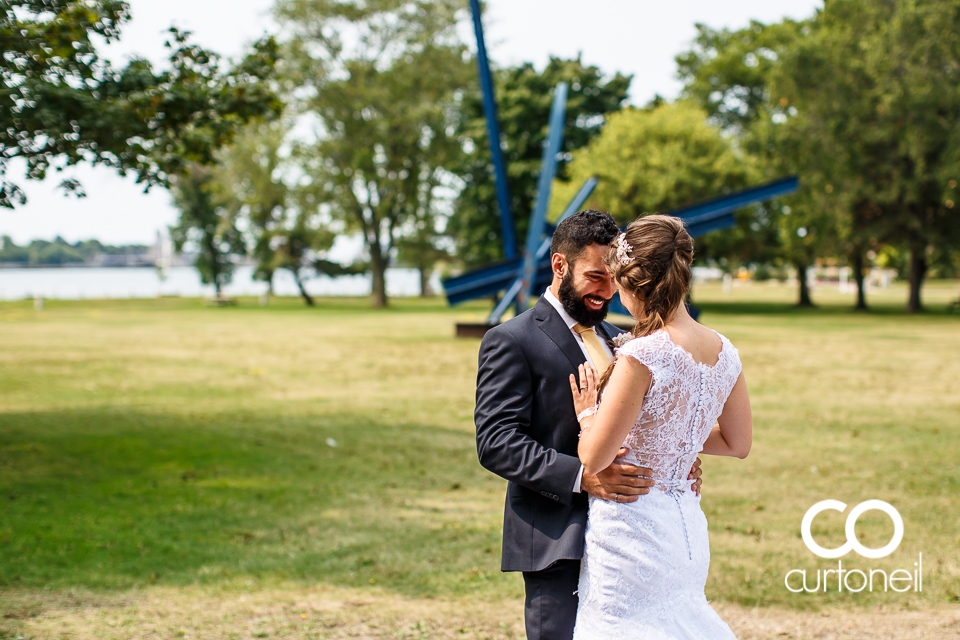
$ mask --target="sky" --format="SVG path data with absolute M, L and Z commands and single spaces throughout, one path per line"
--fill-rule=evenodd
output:
M 484 21 L 489 54 L 495 63 L 506 66 L 529 61 L 541 69 L 551 55 L 568 58 L 581 54 L 584 63 L 598 66 L 603 72 L 633 74 L 630 102 L 641 105 L 657 94 L 672 99 L 680 92 L 674 57 L 691 46 L 697 22 L 716 28 L 741 28 L 754 19 L 768 24 L 785 18 L 806 19 L 822 6 L 822 0 L 681 0 L 673 3 L 644 0 L 488 0 Z M 13 165 L 8 176 L 25 188 L 30 202 L 14 211 L 0 210 L 0 236 L 8 235 L 18 244 L 59 235 L 71 242 L 94 238 L 108 244 L 152 244 L 158 232 L 176 221 L 176 213 L 165 190 L 155 188 L 146 194 L 132 181 L 104 168 L 80 167 L 67 174 L 80 180 L 88 196 L 84 198 L 63 197 L 55 188 L 65 174 L 40 182 L 22 180 L 22 168 Z M 172 25 L 192 32 L 196 43 L 227 56 L 239 56 L 247 44 L 275 29 L 269 14 L 274 0 L 128 0 L 133 18 L 123 29 L 120 41 L 105 49 L 105 56 L 119 64 L 134 54 L 160 65 L 164 61 L 165 30 Z

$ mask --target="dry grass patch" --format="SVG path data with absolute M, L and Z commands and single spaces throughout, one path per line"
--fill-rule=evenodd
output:
M 714 603 L 714 607 L 733 629 L 740 640 L 840 640 L 868 638 L 872 640 L 917 640 L 954 639 L 960 637 L 960 607 L 946 605 L 921 609 L 898 609 L 878 606 L 873 611 L 853 610 L 836 607 L 826 608 L 818 612 L 800 612 L 779 608 L 748 608 L 726 603 L 720 604 Z
M 364 590 L 327 587 L 228 592 L 197 588 L 155 588 L 106 597 L 76 591 L 60 594 L 9 594 L 6 616 L 0 626 L 0 637 L 85 640 L 128 640 L 152 638 L 190 638 L 219 639 L 284 637 L 309 639 L 370 638 L 478 639 L 503 640 L 523 637 L 522 602 L 508 603 L 470 599 L 427 599 L 396 596 L 373 588 Z
M 310 588 L 273 588 L 243 591 L 190 588 L 152 588 L 107 596 L 79 591 L 56 593 L 1 592 L 5 617 L 0 622 L 0 638 L 95 640 L 171 638 L 237 639 L 241 638 L 368 639 L 473 639 L 502 640 L 523 638 L 522 600 L 436 599 L 401 597 L 378 589 Z M 868 611 L 830 607 L 818 612 L 800 612 L 779 608 L 749 608 L 727 603 L 713 603 L 741 640 L 821 640 L 867 638 L 878 640 L 920 640 L 960 638 L 960 608 L 953 606 L 917 609 L 878 608 Z

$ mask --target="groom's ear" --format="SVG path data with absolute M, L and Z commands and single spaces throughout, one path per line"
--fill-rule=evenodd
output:
M 564 276 L 568 267 L 568 264 L 564 255 L 560 253 L 553 253 L 551 257 L 551 265 L 552 271 L 555 277 L 562 279 Z

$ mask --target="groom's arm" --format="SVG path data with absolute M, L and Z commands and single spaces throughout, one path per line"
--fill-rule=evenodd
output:
M 563 454 L 540 444 L 527 434 L 531 421 L 533 398 L 533 382 L 526 358 L 520 346 L 508 332 L 493 330 L 486 334 L 480 347 L 475 416 L 478 458 L 482 466 L 497 475 L 564 504 L 572 504 L 574 487 L 582 465 L 577 457 Z

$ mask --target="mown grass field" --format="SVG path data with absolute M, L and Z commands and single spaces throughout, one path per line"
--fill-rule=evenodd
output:
M 522 606 L 520 578 L 498 572 L 503 485 L 475 462 L 472 415 L 478 341 L 453 338 L 453 321 L 482 317 L 484 305 L 448 310 L 440 300 L 397 300 L 388 311 L 369 310 L 366 300 L 322 300 L 311 310 L 294 300 L 275 300 L 265 309 L 246 299 L 236 308 L 208 308 L 199 300 L 51 301 L 38 313 L 29 302 L 0 303 L 0 617 L 0 637 L 517 637 Z M 792 309 L 793 289 L 762 284 L 735 287 L 730 295 L 709 284 L 694 291 L 705 323 L 726 334 L 740 350 L 754 403 L 755 446 L 748 460 L 705 460 L 704 507 L 710 522 L 713 556 L 708 595 L 733 621 L 743 618 L 742 637 L 766 637 L 744 611 L 773 612 L 797 623 L 779 637 L 804 637 L 807 621 L 835 612 L 881 620 L 885 612 L 938 612 L 943 637 L 957 637 L 960 621 L 950 627 L 960 599 L 960 316 L 943 311 L 960 284 L 932 283 L 925 292 L 929 314 L 904 315 L 902 286 L 872 294 L 872 313 L 849 312 L 850 296 L 817 289 L 818 310 Z M 828 497 L 853 505 L 872 497 L 890 501 L 903 515 L 906 533 L 897 553 L 880 561 L 847 556 L 844 568 L 909 568 L 924 553 L 923 593 L 790 594 L 782 583 L 788 570 L 836 567 L 809 554 L 799 537 L 800 520 L 809 505 Z M 888 518 L 875 512 L 861 518 L 858 530 L 865 545 L 883 546 L 893 529 Z M 844 515 L 824 513 L 813 530 L 824 547 L 841 544 Z

